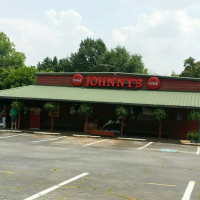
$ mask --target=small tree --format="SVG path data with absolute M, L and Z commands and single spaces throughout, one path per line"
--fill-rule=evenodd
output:
M 199 136 L 198 139 L 199 137 L 198 141 L 200 141 L 200 111 L 194 110 L 192 110 L 189 114 L 188 112 L 187 118 L 189 121 L 193 121 L 198 120 L 199 122 L 199 131 L 198 132 Z
M 161 135 L 162 123 L 162 119 L 165 119 L 167 117 L 167 113 L 165 109 L 163 108 L 158 108 L 154 110 L 154 117 L 157 118 L 155 119 L 159 121 L 159 134 L 158 132 L 159 136 L 159 142 L 161 139 Z
M 45 104 L 44 104 L 43 108 L 45 108 L 43 109 L 49 112 L 51 112 L 51 132 L 53 132 L 53 125 L 54 117 L 54 113 L 57 109 L 57 104 L 54 102 L 49 102 Z
M 91 104 L 86 103 L 82 103 L 78 109 L 81 113 L 85 115 L 85 129 L 84 130 L 85 134 L 87 134 L 87 130 L 88 118 L 89 115 L 92 115 L 93 111 L 93 106 L 92 108 Z
M 15 100 L 17 101 L 13 101 L 11 105 L 11 107 L 17 110 L 18 112 L 18 131 L 20 129 L 21 117 L 21 111 L 24 109 L 25 105 L 23 101 Z
M 115 110 L 116 115 L 119 117 L 121 117 L 121 138 L 123 135 L 123 129 L 124 123 L 124 119 L 128 114 L 129 113 L 128 110 L 125 106 L 117 106 Z

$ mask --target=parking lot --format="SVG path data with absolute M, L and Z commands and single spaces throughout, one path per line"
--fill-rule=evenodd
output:
M 88 138 L 68 136 L 61 136 L 39 135 L 24 133 L 2 133 L 0 135 L 0 199 L 7 200 L 30 200 L 34 199 L 47 200 L 91 200 L 95 199 L 116 200 L 167 200 L 171 199 L 176 200 L 195 200 L 200 199 L 200 157 L 199 153 L 200 149 L 198 146 L 188 146 L 179 144 L 165 143 L 160 143 L 149 141 L 141 141 L 121 140 L 110 138 Z

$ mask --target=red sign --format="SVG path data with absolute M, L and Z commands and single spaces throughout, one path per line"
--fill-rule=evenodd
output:
M 104 77 L 86 76 L 86 80 L 85 87 L 96 87 L 94 86 L 103 87 L 119 87 L 136 88 L 140 88 L 142 85 L 142 79 L 140 78 L 126 78 L 108 77 Z M 72 82 L 74 86 L 79 86 L 83 85 L 84 79 L 82 75 L 80 74 L 75 74 L 72 78 Z
M 135 87 L 133 88 L 137 88 L 141 87 L 142 83 L 142 79 L 130 78 L 119 78 L 111 77 L 113 78 L 107 77 L 103 77 L 87 76 L 86 79 L 86 83 L 85 87 L 92 86 L 109 87 L 123 87 L 127 86 L 128 88 Z
M 154 90 L 158 89 L 160 85 L 160 80 L 156 77 L 152 77 L 148 79 L 147 84 L 148 88 Z
M 72 78 L 72 84 L 75 86 L 81 86 L 83 84 L 84 80 L 83 76 L 80 74 L 75 74 Z

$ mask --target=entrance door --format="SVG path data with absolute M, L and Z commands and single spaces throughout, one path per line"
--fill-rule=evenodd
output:
M 40 115 L 41 109 L 39 108 L 32 108 L 34 107 L 30 108 L 30 128 L 33 129 L 40 129 Z

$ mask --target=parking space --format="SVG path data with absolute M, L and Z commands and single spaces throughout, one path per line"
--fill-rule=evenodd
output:
M 158 142 L 154 143 L 148 146 L 145 150 L 153 150 L 165 152 L 174 153 L 189 153 L 196 154 L 198 149 L 198 147 L 196 146 L 190 146 L 178 144 L 177 146 L 177 144 L 163 143 L 156 143 Z
M 138 150 L 153 151 L 158 151 L 172 153 L 180 153 L 197 154 L 197 156 L 200 152 L 200 147 L 198 146 L 193 146 L 177 144 L 157 142 L 144 141 L 130 140 L 121 140 L 110 138 L 105 138 L 99 137 L 101 138 L 83 137 L 64 136 L 48 135 L 38 134 L 18 133 L 14 132 L 14 133 L 10 132 L 2 133 L 1 131 L 0 136 L 0 141 L 5 140 L 11 142 L 29 142 L 33 144 L 37 144 L 59 145 L 63 146 L 70 145 L 77 145 L 85 147 L 93 146 L 96 147 L 105 147 L 103 148 L 109 147 L 126 148 L 130 147 L 130 148 Z
M 149 200 L 172 199 L 195 200 L 199 198 L 200 184 L 200 165 L 199 160 L 198 147 L 192 146 L 184 146 L 180 144 L 162 143 L 147 141 L 118 140 L 111 138 L 89 138 L 66 136 L 59 136 L 7 133 L 5 134 L 0 134 L 0 157 L 1 161 L 0 170 L 0 199 L 16 200 L 27 199 L 55 200 L 95 199 L 105 199 L 112 200 L 128 199 Z

